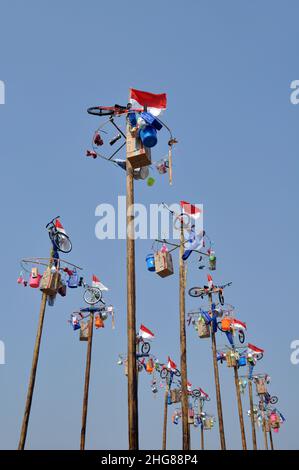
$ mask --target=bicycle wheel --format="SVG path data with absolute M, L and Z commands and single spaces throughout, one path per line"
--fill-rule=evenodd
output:
M 222 292 L 220 290 L 218 294 L 220 304 L 223 305 L 224 305 L 224 297 Z
M 95 287 L 88 287 L 85 291 L 83 297 L 85 302 L 90 305 L 93 305 L 97 303 L 101 300 L 102 296 L 102 292 L 99 288 Z
M 87 109 L 88 114 L 99 116 L 110 116 L 116 114 L 122 114 L 127 112 L 127 107 L 118 105 L 114 105 L 116 106 L 103 106 L 91 107 Z
M 193 389 L 195 390 L 192 390 L 191 395 L 192 393 L 192 397 L 197 398 L 199 398 L 201 396 L 201 392 L 197 389 Z
M 224 331 L 222 328 L 222 322 L 220 321 L 218 322 L 217 323 L 217 327 L 221 332 L 225 332 Z
M 68 236 L 67 235 L 60 232 L 57 232 L 52 239 L 53 242 L 56 248 L 60 251 L 64 253 L 69 253 L 72 249 L 72 244 Z
M 166 379 L 168 375 L 168 370 L 166 368 L 162 368 L 160 372 L 160 375 L 161 379 Z
M 174 371 L 174 375 L 178 377 L 182 376 L 181 375 L 180 371 L 177 369 Z
M 200 287 L 193 287 L 189 289 L 188 294 L 192 297 L 203 297 L 204 291 L 203 293 L 203 289 Z
M 239 338 L 239 342 L 242 344 L 244 343 L 245 339 L 245 334 L 243 330 L 239 330 L 238 334 Z
M 257 360 L 261 360 L 263 357 L 263 353 L 259 353 L 255 355 L 255 356 Z
M 277 403 L 278 401 L 278 397 L 274 396 L 271 396 L 270 401 L 271 404 L 273 405 Z
M 141 347 L 141 350 L 142 354 L 148 354 L 150 350 L 150 343 L 146 342 L 144 342 Z

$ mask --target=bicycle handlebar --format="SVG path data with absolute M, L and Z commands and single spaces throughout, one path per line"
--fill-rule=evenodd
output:
M 46 225 L 46 228 L 50 227 L 48 226 L 50 225 L 56 220 L 60 218 L 60 216 L 58 216 L 54 218 Z

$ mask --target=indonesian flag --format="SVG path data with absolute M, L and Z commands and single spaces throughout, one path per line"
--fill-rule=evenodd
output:
M 147 107 L 148 112 L 149 112 L 155 116 L 158 116 L 162 111 L 166 109 L 167 103 L 167 96 L 165 93 L 161 94 L 156 94 L 130 88 L 130 102 L 134 108 L 140 106 Z
M 243 330 L 245 329 L 246 331 L 247 327 L 246 323 L 242 322 L 241 321 L 236 319 L 232 319 L 232 323 L 235 329 L 239 329 Z
M 141 325 L 139 331 L 139 336 L 143 338 L 144 339 L 153 339 L 155 337 L 154 333 L 153 333 L 147 328 L 142 324 Z
M 197 207 L 193 204 L 191 204 L 185 201 L 180 201 L 180 206 L 181 206 L 184 213 L 188 215 L 194 219 L 198 219 L 200 217 L 202 210 Z
M 92 287 L 96 287 L 100 289 L 102 291 L 108 291 L 109 289 L 104 285 L 103 285 L 96 275 L 93 275 L 92 278 Z
M 65 234 L 66 234 L 66 232 L 59 219 L 56 219 L 55 222 L 55 226 L 58 232 Z
M 264 350 L 255 346 L 255 345 L 248 343 L 248 350 L 247 352 L 253 355 L 255 354 L 264 353 Z
M 213 282 L 212 276 L 209 274 L 207 275 L 208 285 L 209 289 L 212 289 L 214 287 Z
M 192 389 L 192 382 L 191 384 L 188 380 L 187 383 L 187 390 L 190 392 Z
M 176 370 L 177 368 L 177 367 L 174 361 L 171 360 L 169 356 L 168 357 L 168 363 L 167 365 L 168 369 L 172 370 Z

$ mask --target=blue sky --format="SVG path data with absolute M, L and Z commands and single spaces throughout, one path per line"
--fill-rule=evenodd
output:
M 87 273 L 96 272 L 110 288 L 109 297 L 116 309 L 117 328 L 95 331 L 86 447 L 92 449 L 127 448 L 127 388 L 122 369 L 116 365 L 117 353 L 126 351 L 125 240 L 98 240 L 95 236 L 95 208 L 101 203 L 117 204 L 117 196 L 126 194 L 124 172 L 103 162 L 84 158 L 98 120 L 86 114 L 88 105 L 126 103 L 130 87 L 168 94 L 168 109 L 164 116 L 179 140 L 174 159 L 174 184 L 171 188 L 161 176 L 152 189 L 141 182 L 136 183 L 136 201 L 146 204 L 184 200 L 204 203 L 206 229 L 215 243 L 218 266 L 214 278 L 218 283 L 233 281 L 225 299 L 236 306 L 239 318 L 248 323 L 248 340 L 266 349 L 265 357 L 259 370 L 272 376 L 271 393 L 279 396 L 279 408 L 288 419 L 274 441 L 278 449 L 298 449 L 297 428 L 298 366 L 292 365 L 290 343 L 298 338 L 297 291 L 297 255 L 298 147 L 297 129 L 299 108 L 290 103 L 290 82 L 299 78 L 297 55 L 299 6 L 297 2 L 245 1 L 153 1 L 148 5 L 98 1 L 76 2 L 2 0 L 0 9 L 0 79 L 6 84 L 6 104 L 0 106 L 1 150 L 2 273 L 1 278 L 3 304 L 0 337 L 6 347 L 6 365 L 0 366 L 1 395 L 0 410 L 0 449 L 14 449 L 17 445 L 23 412 L 34 343 L 40 298 L 39 292 L 16 285 L 20 258 L 27 256 L 48 256 L 49 242 L 44 225 L 59 213 L 75 247 L 67 259 L 84 267 Z M 67 323 L 70 313 L 82 305 L 82 292 L 77 290 L 47 309 L 27 444 L 30 449 L 76 449 L 79 445 L 86 345 L 80 342 Z M 175 275 L 163 280 L 146 270 L 144 259 L 153 242 L 145 240 L 136 242 L 137 302 L 137 324 L 143 322 L 157 334 L 153 350 L 162 361 L 170 354 L 179 362 L 178 265 L 175 260 Z M 163 396 L 153 397 L 148 376 L 141 374 L 139 387 L 140 447 L 151 449 L 161 448 Z M 187 331 L 189 380 L 202 386 L 213 398 L 206 411 L 216 412 L 210 343 L 198 339 L 192 329 Z M 232 371 L 224 366 L 220 369 L 227 447 L 233 449 L 241 447 Z M 169 448 L 181 448 L 181 431 L 169 421 Z M 190 263 L 187 287 L 205 282 L 204 275 Z M 218 428 L 207 434 L 207 448 L 219 448 Z M 165 154 L 162 143 L 153 150 L 154 160 Z M 193 430 L 192 447 L 199 448 L 200 432 Z M 187 310 L 198 306 L 196 300 L 186 297 Z M 245 416 L 248 446 L 250 442 L 249 419 Z M 244 396 L 244 409 L 248 410 L 248 400 Z M 264 444 L 258 431 L 259 447 Z M 218 335 L 220 346 L 225 341 Z

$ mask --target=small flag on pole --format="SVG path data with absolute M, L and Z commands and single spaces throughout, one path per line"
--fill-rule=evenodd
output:
M 55 222 L 55 226 L 58 232 L 65 234 L 66 234 L 66 232 L 64 228 L 59 219 L 56 219 Z
M 167 365 L 168 369 L 173 370 L 177 370 L 177 367 L 174 361 L 171 360 L 169 356 L 168 357 L 168 363 Z
M 100 289 L 102 291 L 108 291 L 109 289 L 103 284 L 102 283 L 96 275 L 93 275 L 92 278 L 92 287 L 96 287 Z
M 156 94 L 130 88 L 130 102 L 133 107 L 137 107 L 141 105 L 143 107 L 147 107 L 148 112 L 149 112 L 155 116 L 158 116 L 162 111 L 166 109 L 167 103 L 167 95 L 164 93 L 160 94 Z
M 184 213 L 188 215 L 194 219 L 198 219 L 201 215 L 202 211 L 195 205 L 185 201 L 180 201 L 180 205 Z
M 248 343 L 248 350 L 247 352 L 253 355 L 256 354 L 264 353 L 264 350 L 255 346 L 255 345 Z
M 152 332 L 142 324 L 141 325 L 139 331 L 139 336 L 144 339 L 153 339 L 155 336 L 153 332 Z
M 232 323 L 235 329 L 239 329 L 243 330 L 245 329 L 246 331 L 247 327 L 246 323 L 245 323 L 241 321 L 236 319 L 232 319 Z

